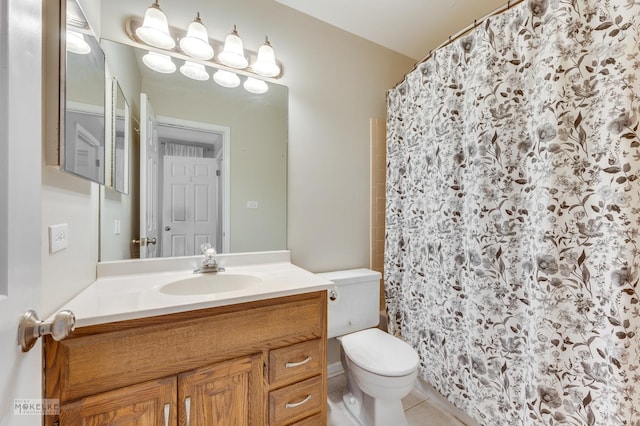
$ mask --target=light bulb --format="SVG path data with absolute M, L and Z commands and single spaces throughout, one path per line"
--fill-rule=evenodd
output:
M 68 32 L 67 30 L 66 47 L 67 51 L 78 54 L 88 54 L 91 52 L 91 48 L 85 39 L 83 34 L 75 31 L 69 30 Z
M 213 49 L 209 43 L 208 33 L 206 27 L 203 25 L 198 11 L 196 18 L 189 25 L 186 36 L 180 40 L 180 48 L 188 55 L 197 59 L 206 60 L 212 58 L 214 54 Z
M 187 77 L 192 79 L 201 81 L 205 81 L 209 79 L 209 75 L 206 70 L 203 64 L 196 63 L 189 61 L 185 61 L 184 65 L 180 66 L 180 72 Z
M 252 65 L 252 69 L 258 74 L 267 77 L 274 77 L 280 74 L 280 68 L 276 63 L 274 51 L 267 37 L 265 37 L 265 43 L 259 48 L 256 62 Z
M 218 55 L 218 59 L 221 63 L 230 67 L 240 69 L 248 67 L 248 62 L 244 54 L 243 47 L 243 43 L 237 32 L 235 24 L 233 31 L 226 37 L 223 51 Z
M 149 51 L 142 59 L 144 64 L 154 71 L 162 73 L 169 74 L 175 72 L 176 68 L 175 64 L 168 55 L 166 55 Z
M 216 83 L 224 87 L 229 88 L 233 88 L 237 87 L 240 83 L 240 79 L 235 73 L 220 69 L 215 74 L 214 72 L 213 78 Z
M 248 77 L 242 86 L 249 92 L 257 94 L 261 94 L 268 91 L 268 86 L 266 82 L 252 77 Z
M 136 35 L 144 42 L 152 46 L 164 49 L 172 49 L 175 45 L 175 41 L 170 35 L 166 16 L 161 10 L 156 0 L 146 11 L 142 26 L 136 29 Z

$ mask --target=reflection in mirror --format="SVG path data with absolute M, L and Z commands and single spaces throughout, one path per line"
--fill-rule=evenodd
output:
M 105 58 L 100 46 L 88 25 L 85 17 L 77 3 L 72 0 L 68 0 L 66 4 L 66 49 L 64 61 L 65 67 L 65 84 L 60 97 L 64 100 L 62 131 L 63 138 L 60 142 L 62 151 L 62 168 L 66 171 L 102 184 L 105 179 Z
M 207 238 L 221 252 L 242 252 L 286 249 L 286 189 L 288 92 L 286 87 L 268 82 L 269 90 L 263 94 L 249 93 L 241 86 L 232 89 L 219 86 L 210 78 L 204 81 L 191 79 L 179 72 L 164 74 L 153 71 L 144 65 L 142 58 L 148 51 L 107 40 L 101 40 L 109 68 L 122 87 L 124 97 L 129 100 L 134 121 L 138 123 L 140 140 L 134 147 L 133 156 L 140 159 L 138 165 L 132 164 L 131 184 L 140 188 L 140 194 L 132 193 L 131 205 L 115 214 L 112 202 L 108 215 L 101 213 L 101 221 L 137 222 L 140 232 L 132 224 L 131 240 L 150 240 L 156 243 L 130 247 L 131 258 L 140 257 L 144 248 L 145 256 L 160 256 L 199 254 L 203 238 L 199 232 L 178 232 L 182 218 L 202 218 L 206 208 L 214 213 L 216 232 Z M 214 159 L 220 172 L 220 180 L 213 184 L 217 191 L 204 191 L 197 182 L 196 169 L 180 166 L 185 163 L 195 167 L 200 162 L 207 163 Z M 112 245 L 114 223 L 101 223 L 101 246 Z M 197 190 L 216 203 L 182 203 L 182 200 L 196 200 Z M 171 177 L 169 171 L 181 169 L 186 171 L 185 182 L 179 182 L 178 176 Z M 110 251 L 101 249 L 101 261 L 118 260 L 123 258 L 109 255 Z M 149 224 L 156 228 L 157 235 L 147 232 Z M 206 72 L 211 76 L 217 70 L 207 67 Z M 181 59 L 171 58 L 180 67 Z M 142 105 L 141 92 L 147 100 Z M 228 146 L 226 152 L 222 147 L 226 142 Z M 181 237 L 184 244 L 177 244 Z
M 130 112 L 128 103 L 118 82 L 114 78 L 114 90 L 113 94 L 114 98 L 114 108 L 112 158 L 112 185 L 115 190 L 124 194 L 128 194 L 129 190 L 129 151 L 130 137 L 129 133 L 130 123 Z

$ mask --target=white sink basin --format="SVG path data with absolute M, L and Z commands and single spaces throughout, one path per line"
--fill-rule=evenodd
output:
M 185 279 L 173 282 L 160 287 L 160 292 L 171 295 L 200 295 L 221 293 L 241 290 L 256 286 L 262 283 L 262 279 L 256 276 L 252 275 L 221 272 L 222 273 L 215 273 L 205 274 L 192 278 Z

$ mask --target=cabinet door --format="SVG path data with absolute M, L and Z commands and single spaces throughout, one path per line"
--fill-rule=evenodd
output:
M 60 426 L 91 426 L 124 425 L 149 426 L 172 426 L 177 424 L 177 378 L 175 376 L 130 386 L 86 397 L 76 401 L 64 404 L 60 408 Z
M 180 405 L 179 426 L 208 426 L 212 425 L 229 426 L 256 426 L 265 424 L 264 384 L 262 380 L 263 374 L 263 362 L 261 354 L 234 359 L 180 374 L 178 378 L 178 397 Z

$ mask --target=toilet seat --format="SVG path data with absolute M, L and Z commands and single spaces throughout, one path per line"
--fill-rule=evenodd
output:
M 376 328 L 372 328 L 349 334 L 340 338 L 343 349 L 350 360 L 361 368 L 377 375 L 393 377 L 408 375 L 415 371 L 419 363 L 418 353 L 407 343 Z

